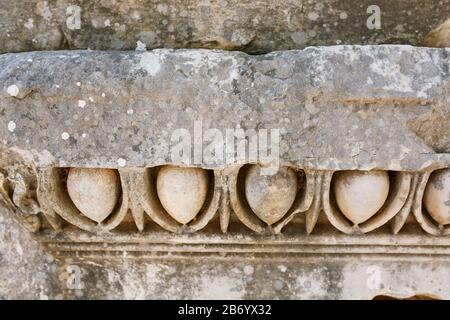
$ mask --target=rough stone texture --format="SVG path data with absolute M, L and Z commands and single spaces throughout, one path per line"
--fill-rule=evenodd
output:
M 407 298 L 418 295 L 439 299 L 449 299 L 448 280 L 448 262 L 435 260 L 432 265 L 423 266 L 420 260 L 388 262 L 381 259 L 373 261 L 357 260 L 338 261 L 308 260 L 303 262 L 283 259 L 273 261 L 252 259 L 224 261 L 210 260 L 206 263 L 192 259 L 176 261 L 161 261 L 150 263 L 144 263 L 131 260 L 97 261 L 84 261 L 76 264 L 82 268 L 84 276 L 82 280 L 85 285 L 84 290 L 66 290 L 67 298 L 145 299 L 319 299 L 372 299 L 380 294 L 398 298 Z
M 76 49 L 122 50 L 145 46 L 149 49 L 165 47 L 174 48 L 211 48 L 243 50 L 252 53 L 268 52 L 275 50 L 296 49 L 316 45 L 355 44 L 379 44 L 390 43 L 420 45 L 427 34 L 450 16 L 450 0 L 433 1 L 425 0 L 379 0 L 375 2 L 381 8 L 381 29 L 367 29 L 366 22 L 371 13 L 367 13 L 367 8 L 375 3 L 370 0 L 291 0 L 287 1 L 273 0 L 230 0 L 226 1 L 212 0 L 170 0 L 166 1 L 138 0 L 134 1 L 124 0 L 108 1 L 70 0 L 38 1 L 20 0 L 14 1 L 0 0 L 0 52 L 11 52 L 41 50 Z
M 450 299 L 450 292 L 448 282 L 450 263 L 443 254 L 432 256 L 432 264 L 426 264 L 424 259 L 413 255 L 407 260 L 399 258 L 389 259 L 383 256 L 370 255 L 370 259 L 360 259 L 356 256 L 342 255 L 341 259 L 334 259 L 329 255 L 322 254 L 320 258 L 306 258 L 284 253 L 273 260 L 253 258 L 240 258 L 227 260 L 207 259 L 198 259 L 195 255 L 181 259 L 159 259 L 155 257 L 150 260 L 121 257 L 102 259 L 85 257 L 69 259 L 57 264 L 50 255 L 41 250 L 26 230 L 17 224 L 8 213 L 1 209 L 0 216 L 0 271 L 2 275 L 0 283 L 0 296 L 6 299 L 208 299 L 371 299 L 380 294 L 400 298 L 406 298 L 416 295 L 423 295 L 436 298 Z M 72 270 L 80 270 L 79 288 L 72 286 L 69 277 Z M 429 249 L 428 253 L 432 253 L 439 247 L 432 238 L 428 240 Z M 371 240 L 358 238 L 353 242 L 362 246 Z M 396 239 L 387 239 L 387 243 L 395 245 Z M 373 250 L 367 249 L 366 254 L 374 254 Z M 386 252 L 385 244 L 379 251 Z M 412 242 L 418 240 L 411 236 Z M 322 238 L 321 243 L 328 242 Z
M 0 207 L 0 299 L 53 299 L 62 298 L 61 282 L 58 277 L 58 267 L 53 257 L 44 251 L 39 247 L 37 242 L 33 240 L 29 232 L 14 220 L 11 213 Z
M 6 54 L 0 56 L 0 135 L 3 140 L 2 149 L 29 150 L 38 166 L 108 167 L 112 168 L 152 166 L 171 163 L 185 166 L 185 159 L 172 159 L 171 147 L 180 142 L 171 136 L 176 129 L 184 129 L 195 139 L 195 121 L 202 121 L 200 130 L 217 129 L 225 136 L 226 129 L 280 129 L 280 164 L 319 169 L 362 169 L 419 170 L 449 165 L 449 127 L 444 124 L 449 122 L 449 49 L 416 48 L 408 46 L 338 46 L 311 48 L 301 51 L 277 52 L 259 56 L 250 56 L 243 53 L 201 50 L 157 50 L 150 52 L 107 52 L 83 51 Z M 227 157 L 206 163 L 202 160 L 188 159 L 189 164 L 220 169 L 246 160 Z M 223 149 L 222 141 L 203 141 L 203 147 L 210 145 Z M 18 94 L 13 96 L 7 91 L 12 84 L 18 87 Z
M 418 227 L 437 235 L 442 226 L 428 227 L 421 214 L 421 196 L 430 170 L 450 165 L 449 51 L 401 46 L 344 46 L 250 56 L 245 53 L 197 50 L 138 52 L 36 52 L 0 55 L 0 200 L 12 212 L 0 212 L 0 298 L 78 299 L 83 298 L 179 299 L 204 298 L 293 298 L 370 299 L 379 295 L 407 298 L 416 295 L 449 299 L 449 237 L 429 237 Z M 36 172 L 49 166 L 102 167 L 129 169 L 166 164 L 187 165 L 181 160 L 170 159 L 171 135 L 176 129 L 185 129 L 195 138 L 195 121 L 202 121 L 203 129 L 281 129 L 281 164 L 308 169 L 379 169 L 402 170 L 399 183 L 396 201 L 406 205 L 393 219 L 396 236 L 387 232 L 390 212 L 370 225 L 361 225 L 362 232 L 379 228 L 363 237 L 329 223 L 320 206 L 329 193 L 323 180 L 332 175 L 315 172 L 313 186 L 297 206 L 312 202 L 311 214 L 287 217 L 284 233 L 258 236 L 228 215 L 228 233 L 221 235 L 218 221 L 212 220 L 205 229 L 190 235 L 168 233 L 132 211 L 138 230 L 125 229 L 134 221 L 128 216 L 120 230 L 84 233 L 67 223 L 62 232 L 50 232 L 51 211 L 44 219 L 39 212 L 47 210 L 36 198 Z M 377 1 L 381 9 L 381 30 L 370 30 L 366 27 L 368 0 L 276 1 L 149 1 L 106 1 L 68 0 L 48 1 L 0 0 L 0 52 L 72 49 L 216 48 L 254 53 L 303 48 L 314 45 L 395 43 L 447 47 L 450 1 Z M 209 163 L 202 159 L 189 165 L 220 169 L 246 161 L 240 158 Z M 31 231 L 41 230 L 34 235 L 56 259 L 41 251 L 25 229 L 11 219 L 12 215 Z M 408 170 L 425 171 L 413 173 L 409 186 Z M 71 282 L 78 269 L 79 281 Z M 221 205 L 221 220 L 226 207 Z M 221 200 L 227 194 L 220 189 Z

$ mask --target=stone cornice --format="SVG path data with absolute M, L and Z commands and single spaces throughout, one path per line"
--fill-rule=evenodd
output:
M 293 250 L 294 254 L 364 254 L 373 249 L 373 254 L 446 255 L 450 231 L 446 197 L 449 189 L 450 143 L 448 131 L 450 98 L 449 50 L 386 45 L 323 47 L 253 56 L 237 52 L 198 50 L 158 50 L 147 52 L 111 52 L 83 51 L 6 54 L 0 56 L 0 135 L 4 138 L 0 147 L 0 199 L 36 237 L 57 255 L 80 254 L 106 256 L 131 251 L 152 257 L 154 251 L 186 255 L 190 251 L 208 255 L 262 253 Z M 241 138 L 250 145 L 255 136 L 261 149 L 261 133 L 279 132 L 278 171 L 273 175 L 259 174 L 275 160 L 271 158 L 248 159 L 248 154 L 226 149 L 226 130 L 241 130 L 252 133 Z M 192 157 L 173 159 L 173 133 L 181 129 L 193 148 Z M 224 150 L 223 158 L 208 158 L 203 151 Z M 212 130 L 222 139 L 206 141 L 204 133 Z M 429 236 L 442 236 L 426 246 Z M 113 251 L 101 247 L 113 242 Z M 335 242 L 322 244 L 327 237 Z M 200 234 L 200 241 L 189 244 Z

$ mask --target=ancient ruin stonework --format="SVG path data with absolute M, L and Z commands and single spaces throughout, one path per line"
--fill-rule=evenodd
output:
M 370 299 L 380 296 L 449 299 L 450 249 L 450 58 L 448 43 L 448 13 L 445 0 L 438 5 L 425 1 L 380 2 L 386 23 L 379 33 L 358 26 L 366 23 L 368 3 L 348 1 L 300 1 L 268 4 L 263 1 L 222 4 L 218 2 L 82 1 L 75 3 L 64 1 L 6 2 L 0 11 L 0 67 L 0 203 L 6 210 L 2 216 L 0 268 L 7 279 L 11 267 L 27 257 L 28 264 L 40 266 L 29 276 L 22 265 L 16 279 L 0 284 L 0 294 L 6 298 L 76 299 L 80 298 L 151 299 L 174 298 L 233 298 Z
M 375 2 L 368 0 L 322 0 L 318 1 L 304 0 L 258 0 L 232 1 L 168 0 L 164 1 L 140 0 L 91 1 L 87 0 L 59 0 L 55 1 L 27 0 L 8 1 L 2 0 L 0 10 L 0 52 L 12 52 L 42 50 L 78 49 L 109 50 L 133 50 L 137 47 L 156 48 L 199 48 L 240 50 L 251 53 L 260 53 L 278 50 L 299 49 L 308 46 L 346 44 L 401 44 L 424 45 L 426 35 L 450 17 L 450 2 L 446 0 L 437 1 L 421 0 L 379 0 Z M 383 27 L 375 31 L 365 27 L 370 6 L 375 4 L 383 11 Z M 427 43 L 434 42 L 431 37 Z

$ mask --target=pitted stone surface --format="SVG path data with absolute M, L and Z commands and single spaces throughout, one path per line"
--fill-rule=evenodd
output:
M 176 0 L 156 1 L 152 0 L 120 1 L 60 0 L 56 1 L 0 0 L 0 52 L 11 52 L 41 50 L 78 49 L 119 50 L 164 48 L 208 48 L 242 50 L 253 53 L 302 48 L 309 46 L 344 44 L 380 44 L 391 43 L 420 45 L 428 33 L 450 16 L 450 1 L 408 0 L 379 0 L 375 3 L 371 0 L 318 0 L 314 1 L 298 0 L 232 0 L 228 1 Z M 367 21 L 373 13 L 367 9 L 375 4 L 380 8 L 381 25 L 379 29 L 367 28 Z
M 196 126 L 201 120 L 203 132 L 212 128 L 224 134 L 227 129 L 280 129 L 280 164 L 317 169 L 365 169 L 418 170 L 450 166 L 449 51 L 397 46 L 364 47 L 354 46 L 319 48 L 249 57 L 245 53 L 199 50 L 162 50 L 142 52 L 154 48 L 212 48 L 258 53 L 319 45 L 396 43 L 448 47 L 450 1 L 380 0 L 382 28 L 374 31 L 366 28 L 370 0 L 273 1 L 268 0 L 220 1 L 185 0 L 50 1 L 0 0 L 0 53 L 39 50 L 81 49 L 116 50 L 136 49 L 141 52 L 105 52 L 85 51 L 36 52 L 0 55 L 0 199 L 12 212 L 0 213 L 0 298 L 72 299 L 76 298 L 183 299 L 199 298 L 248 299 L 295 298 L 368 299 L 381 294 L 405 299 L 416 294 L 448 299 L 448 238 L 427 236 L 408 224 L 400 235 L 387 235 L 382 231 L 360 237 L 348 236 L 328 231 L 321 218 L 317 234 L 303 235 L 302 217 L 280 235 L 269 237 L 256 236 L 234 224 L 223 237 L 209 230 L 188 235 L 163 232 L 141 215 L 143 230 L 132 232 L 126 228 L 97 235 L 66 227 L 60 232 L 49 232 L 42 212 L 53 214 L 36 197 L 36 173 L 50 166 L 119 168 L 126 170 L 157 165 L 188 165 L 215 169 L 243 163 L 243 159 L 194 158 L 193 162 L 172 158 L 173 134 L 181 131 L 198 144 Z M 207 176 L 202 174 L 195 179 L 174 177 L 165 188 L 166 206 L 182 224 L 191 221 L 206 197 Z M 78 207 L 94 220 L 100 222 L 110 213 L 118 181 L 105 182 L 100 176 L 95 203 L 79 198 Z M 434 173 L 425 193 L 425 205 L 442 224 L 449 222 L 445 209 L 448 193 Z M 14 213 L 52 253 L 65 256 L 58 266 L 52 257 L 39 251 L 26 231 L 9 218 Z M 223 147 L 222 141 L 203 139 L 209 150 Z M 176 200 L 187 189 L 195 206 Z M 125 220 L 144 214 L 138 204 Z M 195 180 L 204 189 L 194 190 Z M 211 229 L 220 222 L 212 220 Z M 225 202 L 227 193 L 220 190 Z M 182 185 L 181 193 L 173 190 Z
M 449 49 L 416 48 L 408 46 L 338 46 L 311 48 L 300 51 L 277 52 L 259 56 L 250 56 L 245 53 L 201 50 L 156 50 L 149 52 L 107 52 L 83 51 L 6 54 L 0 56 L 0 123 L 1 149 L 14 148 L 31 152 L 37 165 L 120 168 L 124 165 L 141 167 L 165 164 L 185 165 L 185 159 L 173 159 L 172 147 L 180 143 L 177 131 L 186 130 L 194 140 L 196 123 L 201 125 L 200 136 L 208 129 L 217 129 L 225 137 L 226 129 L 279 129 L 281 164 L 320 169 L 364 169 L 417 170 L 450 164 L 447 126 L 440 132 L 421 130 L 438 112 L 443 123 L 449 119 Z M 190 159 L 188 164 L 210 168 L 223 168 L 246 159 L 225 157 L 209 161 Z M 224 147 L 221 140 L 204 141 L 202 146 Z M 18 87 L 17 96 L 11 96 L 7 90 L 12 84 Z M 422 125 L 410 125 L 419 121 Z M 11 120 L 15 126 L 11 131 Z M 437 136 L 443 139 L 430 139 Z
M 13 213 L 0 206 L 0 297 L 2 300 L 23 299 L 61 299 L 65 285 L 58 277 L 58 265 L 54 258 L 48 253 L 42 250 L 42 247 L 36 242 L 28 231 L 13 218 Z

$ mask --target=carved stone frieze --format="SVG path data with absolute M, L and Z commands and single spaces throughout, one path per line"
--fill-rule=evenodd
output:
M 25 225 L 28 230 L 34 232 L 40 229 L 41 225 L 41 221 L 40 217 L 41 207 L 37 199 L 37 176 L 35 167 L 30 159 L 15 151 L 11 150 L 8 151 L 4 150 L 0 156 L 0 204 L 4 206 L 15 214 L 16 218 Z
M 435 179 L 429 181 L 430 171 L 420 172 L 384 172 L 388 181 L 380 185 L 377 181 L 365 178 L 372 172 L 352 171 L 331 171 L 303 170 L 299 168 L 289 168 L 298 182 L 295 184 L 294 197 L 287 207 L 285 197 L 272 198 L 270 205 L 262 211 L 263 215 L 254 210 L 250 204 L 253 200 L 246 188 L 259 188 L 262 193 L 285 188 L 291 188 L 292 182 L 285 174 L 288 168 L 281 168 L 275 190 L 270 181 L 266 186 L 268 190 L 262 190 L 260 181 L 253 185 L 245 182 L 258 165 L 237 166 L 227 173 L 217 170 L 202 170 L 208 179 L 204 196 L 183 191 L 197 188 L 194 184 L 203 184 L 203 181 L 191 181 L 191 185 L 183 185 L 186 189 L 168 193 L 162 201 L 161 196 L 163 192 L 157 188 L 169 188 L 164 181 L 158 183 L 156 179 L 165 179 L 169 176 L 159 174 L 162 170 L 166 172 L 175 171 L 177 175 L 180 171 L 193 169 L 168 166 L 139 169 L 119 169 L 117 175 L 120 181 L 120 194 L 114 204 L 105 204 L 108 209 L 114 207 L 112 211 L 101 220 L 89 211 L 79 209 L 71 196 L 73 190 L 78 188 L 75 181 L 67 185 L 67 176 L 70 171 L 66 168 L 47 168 L 39 170 L 37 195 L 42 213 L 54 231 L 62 231 L 67 227 L 73 227 L 93 233 L 102 234 L 113 231 L 139 233 L 147 230 L 146 225 L 155 224 L 167 231 L 174 233 L 194 233 L 219 221 L 221 233 L 218 229 L 212 233 L 220 234 L 227 231 L 231 224 L 241 224 L 253 232 L 261 234 L 278 234 L 295 218 L 299 237 L 303 237 L 325 222 L 345 234 L 365 234 L 389 224 L 394 234 L 398 234 L 410 215 L 414 216 L 417 224 L 426 232 L 432 235 L 449 235 L 450 229 L 445 220 L 434 218 L 446 215 L 446 198 L 436 194 L 435 189 L 444 190 L 450 187 L 450 180 L 446 178 L 450 169 L 440 169 L 431 175 L 446 173 L 437 183 Z M 191 218 L 183 220 L 164 206 L 164 201 L 170 201 L 172 208 L 180 204 L 188 208 L 197 208 Z M 373 198 L 379 200 L 377 193 L 383 195 L 383 201 L 377 204 L 377 209 L 361 219 L 359 206 L 361 202 L 370 204 Z M 87 197 L 83 199 L 77 195 L 77 201 L 83 201 L 85 209 L 93 205 L 93 210 L 99 211 L 103 209 L 96 199 Z M 368 183 L 361 192 L 347 193 L 345 214 L 338 198 L 343 197 L 342 193 Z M 429 212 L 423 204 L 427 197 L 435 197 L 433 211 Z M 84 170 L 89 174 L 95 175 L 105 169 L 77 169 L 78 173 Z M 5 198 L 7 203 L 13 203 L 12 198 Z M 176 182 L 169 177 L 166 182 Z M 275 221 L 268 218 L 276 215 Z M 104 186 L 106 191 L 112 186 Z M 101 187 L 103 182 L 97 181 Z M 183 219 L 184 211 L 180 211 Z M 358 220 L 352 220 L 355 215 Z M 179 188 L 179 184 L 172 187 Z M 323 219 L 319 221 L 320 214 Z M 82 180 L 80 186 L 84 185 Z
M 159 50 L 151 52 L 105 52 L 85 51 L 8 54 L 0 56 L 0 133 L 3 139 L 0 149 L 0 199 L 35 235 L 39 241 L 56 253 L 69 254 L 71 244 L 79 252 L 85 252 L 92 242 L 114 243 L 115 250 L 129 246 L 140 252 L 187 252 L 192 240 L 203 254 L 217 245 L 222 253 L 233 253 L 241 245 L 241 253 L 264 250 L 259 241 L 289 250 L 294 242 L 307 245 L 309 237 L 323 241 L 330 237 L 351 244 L 352 238 L 365 239 L 380 247 L 397 238 L 400 246 L 418 245 L 432 236 L 443 236 L 438 240 L 428 240 L 445 248 L 450 232 L 449 216 L 450 164 L 448 132 L 430 127 L 438 112 L 443 123 L 450 118 L 450 82 L 448 49 L 415 48 L 407 46 L 339 46 L 250 56 L 242 53 L 201 50 Z M 251 146 L 256 140 L 258 147 L 270 145 L 270 151 L 253 159 Z M 249 147 L 243 155 L 225 140 L 230 128 L 233 142 Z M 184 145 L 179 142 L 186 137 L 188 142 L 188 157 L 173 157 Z M 133 247 L 137 241 L 144 247 Z M 265 169 L 278 169 L 268 174 Z

